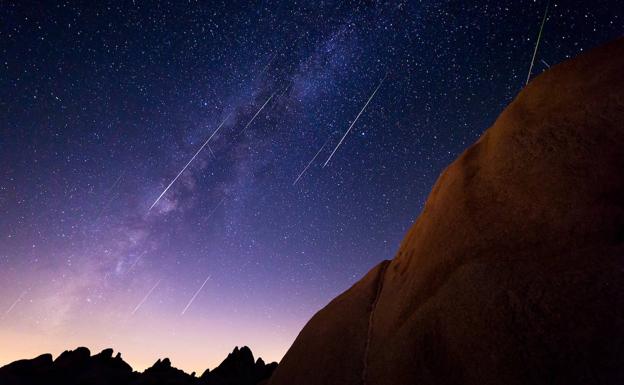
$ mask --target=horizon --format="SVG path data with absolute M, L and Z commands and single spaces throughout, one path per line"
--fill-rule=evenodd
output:
M 3 57 L 0 142 L 0 334 L 0 367 L 14 361 L 86 346 L 94 354 L 110 347 L 138 372 L 164 357 L 189 374 L 215 368 L 237 346 L 249 346 L 256 359 L 279 362 L 308 319 L 382 260 L 393 258 L 405 233 L 417 218 L 439 173 L 480 136 L 525 84 L 525 79 L 622 34 L 616 1 L 551 3 L 545 18 L 546 1 L 486 2 L 464 7 L 455 0 L 441 3 L 430 1 L 352 6 L 341 2 L 293 7 L 287 3 L 186 5 L 43 5 L 38 9 L 12 2 L 0 10 Z
M 85 346 L 77 346 L 57 353 L 49 352 L 43 352 L 36 356 L 22 358 L 27 360 L 36 358 L 42 355 L 49 354 L 52 356 L 52 360 L 56 360 L 60 355 L 66 351 L 73 351 L 79 348 L 87 348 L 90 352 L 91 357 L 107 349 L 113 349 L 113 357 L 117 355 L 118 353 L 121 354 L 121 359 L 132 367 L 133 371 L 138 372 L 142 372 L 151 367 L 159 360 L 168 359 L 171 361 L 171 365 L 176 368 L 181 369 L 181 368 L 177 366 L 174 360 L 167 356 L 155 358 L 151 364 L 138 368 L 134 366 L 130 365 L 125 356 L 122 351 L 118 351 L 111 347 L 94 350 Z M 267 360 L 260 356 L 256 355 L 251 347 L 247 346 L 235 346 L 224 354 L 221 360 L 216 364 L 212 366 L 208 366 L 198 371 L 194 370 L 190 371 L 184 370 L 185 373 L 190 374 L 195 373 L 197 377 L 198 377 L 207 370 L 213 370 L 226 359 L 228 355 L 238 348 L 239 349 L 246 347 L 250 349 L 256 362 L 260 358 L 266 363 L 278 362 L 273 360 Z

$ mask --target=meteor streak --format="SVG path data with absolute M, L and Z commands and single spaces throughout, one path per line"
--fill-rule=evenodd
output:
M 272 63 L 276 56 L 276 54 L 272 54 L 270 59 L 269 61 L 260 72 L 260 74 L 264 73 L 267 69 Z
M 160 284 L 161 280 L 159 280 L 148 292 L 146 295 L 135 308 L 132 312 L 131 314 L 134 315 L 143 304 L 149 297 L 159 284 Z
M 384 75 L 380 82 L 371 95 L 356 117 L 338 143 L 324 164 L 322 168 L 326 167 L 329 162 L 337 150 L 341 145 L 346 137 L 349 133 L 359 118 L 375 95 L 376 93 L 383 83 L 387 75 Z
M 129 268 L 128 271 L 129 272 L 133 270 L 133 269 L 138 263 L 141 259 L 147 252 L 148 251 L 143 251 L 136 259 Z
M 210 274 L 205 280 L 198 290 L 197 290 L 188 303 L 182 312 L 181 315 L 184 315 L 187 310 L 193 302 L 197 296 L 203 288 L 207 282 L 211 277 Z
M 289 90 L 292 85 L 292 82 L 290 82 L 290 84 L 289 82 L 283 91 L 282 91 L 278 97 L 279 98 L 280 98 Z
M 126 171 L 122 172 L 120 176 L 118 177 L 110 188 L 108 193 L 106 194 L 110 197 L 109 198 L 102 207 L 99 212 L 97 216 L 95 221 L 97 222 L 102 215 L 105 210 L 115 197 L 116 195 L 115 190 L 118 184 L 121 180 L 125 173 L 125 172 Z
M 228 119 L 232 113 L 231 111 L 212 134 L 204 143 L 183 168 L 169 184 L 158 197 L 150 207 L 148 210 L 148 214 L 152 209 L 166 193 L 193 161 L 197 157 L 204 147 L 208 145 L 209 141 L 213 138 Z
M 324 148 L 328 142 L 331 137 L 331 136 L 329 137 L 321 147 L 314 156 L 308 163 L 303 170 L 297 177 L 293 183 L 293 187 L 300 179 L 315 160 Z
M 251 119 L 241 131 L 238 135 L 239 136 L 243 134 L 249 126 L 255 119 L 258 115 L 275 95 L 275 91 L 266 101 L 254 115 Z
M 223 197 L 219 203 L 215 206 L 206 219 L 209 219 L 216 211 L 219 208 L 226 198 L 227 197 Z
M 18 297 L 6 311 L 5 310 L 4 316 L 8 315 L 13 309 L 21 300 L 27 292 L 29 290 L 26 290 L 22 292 Z
M 212 157 L 216 159 L 216 155 L 215 154 L 210 146 L 208 146 L 208 148 L 212 156 Z
M 115 181 L 111 187 L 110 190 L 110 192 L 112 192 L 120 181 L 124 175 L 125 173 L 125 171 L 123 171 Z
M 526 84 L 524 85 L 527 85 L 530 79 L 535 60 L 538 49 L 542 34 L 545 23 L 547 19 L 548 12 L 550 3 L 550 1 L 548 1 L 541 24 L 537 39 L 534 50 L 529 70 L 527 77 Z

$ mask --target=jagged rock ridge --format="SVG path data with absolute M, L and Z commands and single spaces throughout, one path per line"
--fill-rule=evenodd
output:
M 260 357 L 256 362 L 249 347 L 236 348 L 214 371 L 207 370 L 198 378 L 172 366 L 168 358 L 160 359 L 151 367 L 141 373 L 135 372 L 121 357 L 120 352 L 113 358 L 113 349 L 106 349 L 92 357 L 88 348 L 80 347 L 74 350 L 65 351 L 54 360 L 51 354 L 44 354 L 31 360 L 19 360 L 0 368 L 0 385 L 37 385 L 41 384 L 88 385 L 256 385 L 269 378 L 278 363 L 265 364 Z

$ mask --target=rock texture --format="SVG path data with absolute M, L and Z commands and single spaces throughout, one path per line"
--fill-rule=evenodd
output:
M 303 329 L 268 383 L 274 385 L 510 384 L 624 384 L 624 38 L 551 68 L 527 85 L 481 138 L 442 173 L 432 190 L 422 213 L 406 236 L 395 258 L 372 269 L 364 278 L 317 313 Z
M 276 367 L 276 363 L 266 364 L 260 358 L 255 362 L 251 351 L 248 347 L 236 348 L 213 372 L 207 371 L 199 378 L 195 377 L 195 373 L 189 374 L 172 366 L 168 358 L 160 360 L 142 373 L 134 372 L 130 366 L 124 362 L 119 353 L 113 358 L 113 349 L 107 349 L 98 354 L 92 356 L 87 348 L 81 347 L 71 351 L 65 351 L 54 361 L 49 353 L 30 360 L 20 360 L 0 368 L 0 385 L 39 385 L 44 384 L 61 385 L 255 385 L 269 378 Z

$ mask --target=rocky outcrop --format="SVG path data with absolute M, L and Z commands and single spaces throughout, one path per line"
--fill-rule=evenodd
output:
M 261 358 L 254 362 L 254 358 L 252 352 L 247 346 L 240 348 L 236 347 L 219 366 L 212 371 L 207 370 L 200 378 L 202 382 L 208 385 L 233 385 L 256 384 L 263 380 L 268 379 L 277 366 L 277 363 L 265 364 Z
M 45 354 L 30 360 L 20 360 L 0 368 L 0 384 L 7 385 L 53 384 L 91 384 L 95 385 L 114 384 L 129 384 L 136 380 L 138 374 L 133 372 L 132 368 L 122 360 L 120 354 L 113 357 L 113 349 L 107 349 L 98 354 L 92 356 L 87 348 L 81 347 L 71 351 L 65 351 L 53 361 L 51 354 Z
M 526 86 L 482 137 L 440 175 L 420 216 L 408 232 L 394 259 L 377 265 L 364 278 L 317 313 L 303 329 L 269 381 L 269 385 L 511 384 L 624 384 L 624 160 L 624 39 L 619 40 L 549 69 Z
M 161 384 L 163 385 L 167 384 L 176 385 L 187 385 L 196 384 L 197 380 L 193 373 L 190 375 L 179 369 L 173 367 L 169 359 L 167 358 L 157 360 L 154 365 L 144 371 L 137 382 L 137 385 L 157 385 Z
M 0 379 L 2 384 L 12 385 L 16 384 L 31 385 L 38 384 L 40 379 L 46 378 L 50 378 L 53 364 L 53 359 L 51 354 L 44 354 L 32 359 L 19 360 L 0 368 Z
M 255 363 L 251 350 L 247 347 L 237 348 L 211 373 L 208 369 L 201 378 L 195 377 L 195 373 L 189 374 L 172 366 L 168 358 L 160 359 L 151 367 L 140 373 L 135 372 L 121 357 L 119 353 L 113 358 L 113 349 L 105 349 L 100 353 L 92 356 L 87 348 L 81 347 L 74 350 L 64 352 L 54 361 L 49 353 L 30 360 L 20 360 L 0 368 L 0 385 L 38 385 L 42 384 L 55 385 L 193 385 L 255 385 L 264 380 L 268 379 L 276 367 L 276 363 L 266 364 L 259 358 Z

